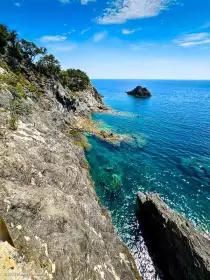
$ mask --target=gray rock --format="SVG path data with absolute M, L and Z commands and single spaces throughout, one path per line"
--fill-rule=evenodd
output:
M 150 194 L 138 193 L 137 197 L 138 207 L 138 214 L 141 224 L 143 227 L 145 237 L 149 248 L 158 266 L 162 271 L 166 279 L 181 280 L 205 280 L 210 279 L 210 241 L 194 228 L 189 221 L 181 215 L 171 210 L 161 199 L 157 194 Z
M 24 262 L 20 269 L 39 279 L 72 280 L 101 280 L 121 280 L 129 280 L 140 279 L 134 260 L 127 248 L 116 234 L 110 217 L 107 211 L 99 205 L 93 184 L 90 177 L 83 149 L 75 145 L 73 140 L 67 132 L 74 124 L 72 120 L 75 114 L 88 115 L 93 111 L 104 107 L 100 99 L 96 99 L 96 91 L 92 87 L 74 96 L 74 102 L 75 110 L 67 106 L 68 100 L 73 100 L 68 91 L 57 82 L 45 80 L 46 86 L 40 99 L 28 97 L 24 101 L 30 103 L 33 112 L 28 116 L 20 115 L 17 130 L 10 130 L 8 126 L 10 115 L 5 105 L 9 101 L 1 102 L 0 121 L 0 216 L 6 223 L 17 251 L 17 262 L 20 263 L 19 254 L 23 255 Z M 0 260 L 0 267 L 5 265 Z M 10 99 L 10 93 L 5 98 Z M 3 93 L 0 99 L 4 99 Z
M 150 97 L 152 96 L 150 92 L 149 92 L 147 88 L 141 86 L 137 86 L 136 88 L 131 91 L 125 92 L 129 95 L 130 95 L 141 98 Z

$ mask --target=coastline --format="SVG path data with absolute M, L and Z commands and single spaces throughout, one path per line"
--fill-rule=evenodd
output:
M 111 165 L 111 159 L 109 162 L 109 158 L 116 160 L 118 164 L 121 164 L 121 160 L 117 161 L 117 157 L 123 156 L 123 151 L 121 155 L 118 151 L 120 149 L 116 149 L 116 155 L 114 155 L 114 152 L 112 153 L 107 150 L 112 149 L 111 146 L 109 146 L 103 145 L 103 143 L 99 141 L 90 141 L 94 144 L 96 144 L 96 147 L 94 151 L 101 150 L 97 155 L 95 159 L 94 158 L 93 159 L 92 164 L 97 162 L 94 160 L 97 159 L 97 156 L 100 158 L 104 165 L 102 168 L 96 168 L 98 169 L 94 172 L 94 176 L 99 186 L 98 189 L 99 197 L 101 196 L 102 201 L 104 200 L 106 205 L 108 205 L 108 207 L 107 208 L 114 212 L 118 210 L 112 207 L 112 203 L 108 201 L 111 196 L 112 198 L 112 193 L 111 195 L 112 189 L 110 188 L 105 186 L 104 182 L 104 178 L 101 177 L 103 176 L 107 176 L 112 172 L 117 173 L 120 169 L 119 167 L 119 170 L 114 168 L 114 165 Z M 100 117 L 101 114 L 97 114 L 96 121 L 104 121 L 108 120 L 107 125 L 112 124 L 112 122 L 116 122 L 114 124 L 118 124 L 117 121 L 113 120 L 113 118 Z M 118 219 L 114 215 L 115 222 L 116 222 L 118 227 L 122 226 L 120 222 L 116 220 Z M 122 211 L 119 211 L 118 215 L 123 214 L 121 213 L 125 214 L 126 213 Z M 119 232 L 123 233 L 123 229 L 120 228 Z M 105 188 L 107 189 L 104 192 L 100 189 Z M 94 155 L 90 154 L 90 161 L 91 163 L 91 158 Z M 108 89 L 110 93 L 111 96 L 112 94 L 108 86 Z M 110 167 L 109 171 L 105 173 L 105 171 L 109 169 L 107 168 Z M 172 205 L 169 205 L 174 209 L 176 208 Z M 113 96 L 109 99 L 113 101 Z M 102 153 L 104 153 L 105 157 L 102 157 Z M 177 208 L 177 213 L 181 212 Z M 182 211 L 182 214 L 184 217 L 184 211 Z M 103 89 L 104 87 L 104 83 L 102 83 Z M 118 133 L 120 133 L 120 129 L 118 129 Z M 116 92 L 116 89 L 114 89 L 113 92 Z M 109 181 L 109 177 L 107 177 L 108 182 Z M 119 100 L 121 100 L 121 97 L 119 97 Z M 102 169 L 104 169 L 104 173 L 103 173 Z M 141 182 L 141 179 L 139 179 L 139 182 Z M 125 201 L 126 204 L 129 201 Z M 127 226 L 126 222 L 124 226 Z M 141 188 L 143 192 L 143 190 L 146 191 L 142 188 Z M 110 170 L 114 170 L 115 171 L 110 171 Z M 132 177 L 128 175 L 127 173 L 127 176 Z M 166 199 L 167 203 L 169 202 Z M 117 99 L 115 95 L 114 98 L 116 98 Z M 115 192 L 118 193 L 118 191 Z M 121 207 L 120 204 L 119 207 Z M 130 122 L 129 125 L 131 124 Z M 129 197 L 129 192 L 128 195 Z M 107 199 L 106 197 L 107 194 Z M 115 200 L 118 201 L 117 199 Z M 189 217 L 188 218 L 190 221 Z M 195 225 L 194 226 L 196 229 Z M 116 196 L 117 197 L 117 193 Z
M 10 126 L 11 111 L 7 109 L 13 97 L 11 92 L 5 89 L 0 91 L 0 104 L 2 108 L 0 112 L 1 154 L 0 160 L 1 172 L 1 205 L 0 214 L 7 226 L 16 248 L 9 246 L 9 252 L 5 242 L 1 245 L 6 255 L 11 253 L 14 264 L 13 272 L 36 275 L 37 279 L 75 279 L 79 276 L 83 279 L 116 279 L 141 280 L 136 265 L 127 247 L 116 234 L 110 217 L 106 209 L 100 206 L 89 172 L 87 163 L 81 141 L 76 143 L 74 137 L 68 134 L 69 130 L 74 128 L 74 117 L 82 116 L 87 117 L 94 111 L 101 108 L 102 104 L 96 96 L 96 91 L 92 86 L 72 98 L 67 90 L 58 82 L 52 79 L 45 79 L 46 88 L 38 99 L 34 93 L 25 90 L 24 106 L 29 105 L 31 109 L 29 115 L 21 114 L 13 130 Z M 6 273 L 11 269 L 10 265 L 2 271 Z M 41 80 L 37 79 L 35 83 L 39 86 Z M 0 263 L 4 267 L 4 258 Z

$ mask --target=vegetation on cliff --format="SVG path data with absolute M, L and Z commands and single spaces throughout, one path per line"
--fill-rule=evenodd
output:
M 90 80 L 84 71 L 72 69 L 62 70 L 60 63 L 52 54 L 48 54 L 47 49 L 43 47 L 38 47 L 32 42 L 30 42 L 24 39 L 19 39 L 18 35 L 16 31 L 11 31 L 4 25 L 0 23 L 0 59 L 8 64 L 9 68 L 17 74 L 25 74 L 26 68 L 31 69 L 40 75 L 44 75 L 48 77 L 53 78 L 59 81 L 63 86 L 68 87 L 72 91 L 81 91 L 87 89 L 90 84 Z
M 38 280 L 63 279 L 93 279 L 98 280 L 105 279 L 109 280 L 116 279 L 139 280 L 140 277 L 133 259 L 127 248 L 117 236 L 114 231 L 108 212 L 100 207 L 89 174 L 83 148 L 88 148 L 86 140 L 82 132 L 78 131 L 75 125 L 78 116 L 87 117 L 94 111 L 99 111 L 104 109 L 101 97 L 95 88 L 89 84 L 89 79 L 81 70 L 62 71 L 59 63 L 53 55 L 48 54 L 45 49 L 36 47 L 33 43 L 18 39 L 16 32 L 10 32 L 5 26 L 1 26 L 0 38 L 1 42 L 0 65 L 0 179 L 1 204 L 0 211 L 1 219 L 5 222 L 14 244 L 15 248 L 11 247 L 6 241 L 0 244 L 0 271 L 2 275 L 18 275 L 18 279 L 22 279 L 28 276 Z

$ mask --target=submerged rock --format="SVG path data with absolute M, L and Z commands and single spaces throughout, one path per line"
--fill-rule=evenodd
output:
M 130 95 L 141 98 L 150 97 L 152 96 L 150 92 L 147 88 L 141 86 L 137 86 L 136 88 L 131 91 L 125 92 L 129 95 Z
M 204 237 L 201 233 L 196 230 L 186 218 L 172 210 L 165 204 L 157 194 L 150 194 L 138 193 L 137 197 L 138 205 L 138 213 L 143 229 L 146 241 L 157 265 L 162 271 L 166 279 L 179 280 L 205 280 L 210 279 L 210 241 Z

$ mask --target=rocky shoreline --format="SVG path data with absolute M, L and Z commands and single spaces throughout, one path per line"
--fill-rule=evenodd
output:
M 75 122 L 78 117 L 87 118 L 93 112 L 106 110 L 96 89 L 90 85 L 86 90 L 70 94 L 68 89 L 62 86 L 60 82 L 56 80 L 37 75 L 32 71 L 27 73 L 27 79 L 39 88 L 42 83 L 42 93 L 38 98 L 36 93 L 24 87 L 24 98 L 16 105 L 21 106 L 21 113 L 13 126 L 11 104 L 14 98 L 7 81 L 13 73 L 9 72 L 5 67 L 0 68 L 5 82 L 1 82 L 0 99 L 0 181 L 1 201 L 0 214 L 1 218 L 5 221 L 15 246 L 14 248 L 6 242 L 0 244 L 0 250 L 5 257 L 0 260 L 0 273 L 7 275 L 18 274 L 18 279 L 24 279 L 25 275 L 39 279 L 73 280 L 80 279 L 111 280 L 116 279 L 141 280 L 133 258 L 128 249 L 116 234 L 109 214 L 98 202 L 93 183 L 90 177 L 87 162 L 85 158 L 82 139 L 76 141 L 75 136 L 68 132 L 76 129 Z M 6 262 L 9 257 L 10 263 Z
M 137 197 L 138 215 L 144 234 L 144 236 L 151 254 L 155 262 L 163 273 L 164 279 L 179 280 L 205 280 L 210 279 L 210 241 L 204 237 L 201 233 L 196 230 L 188 220 L 181 215 L 170 209 L 157 194 L 152 194 L 138 193 Z
M 127 247 L 116 234 L 109 214 L 100 204 L 95 192 L 94 185 L 90 177 L 88 164 L 85 157 L 84 150 L 88 144 L 84 134 L 89 132 L 102 140 L 115 145 L 122 142 L 132 145 L 142 146 L 142 141 L 134 135 L 121 135 L 115 134 L 111 131 L 101 129 L 99 124 L 92 121 L 90 117 L 93 112 L 114 113 L 103 104 L 102 97 L 90 83 L 85 89 L 71 92 L 56 76 L 51 77 L 41 74 L 30 68 L 20 68 L 22 72 L 17 73 L 4 62 L 0 60 L 0 189 L 1 193 L 0 202 L 0 241 L 0 274 L 5 276 L 5 280 L 14 274 L 19 276 L 10 279 L 40 279 L 73 280 L 77 279 L 106 280 L 137 280 L 141 279 L 134 260 Z M 210 278 L 209 272 L 210 248 L 209 241 L 196 231 L 186 219 L 168 208 L 157 195 L 138 194 L 138 203 L 140 210 L 138 215 L 145 230 L 145 237 L 155 261 L 165 275 L 165 279 L 180 280 L 201 280 Z

